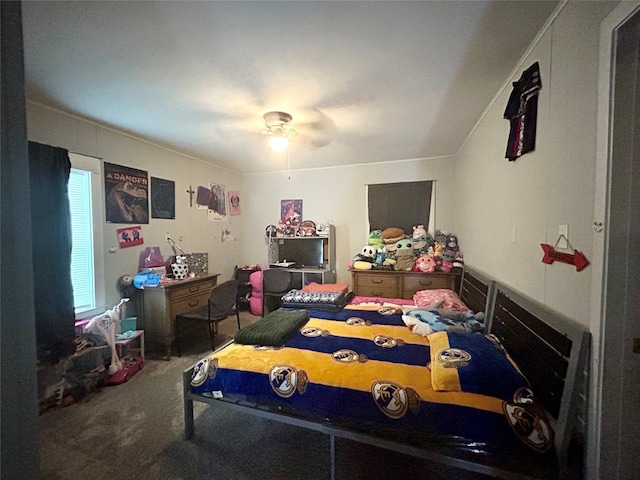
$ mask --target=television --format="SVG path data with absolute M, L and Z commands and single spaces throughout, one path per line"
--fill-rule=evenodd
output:
M 284 238 L 278 239 L 278 262 L 282 263 L 286 261 L 295 263 L 291 268 L 324 268 L 324 245 L 323 238 L 319 237 L 315 238 Z

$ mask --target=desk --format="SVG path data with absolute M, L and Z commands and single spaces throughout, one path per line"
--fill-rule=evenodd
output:
M 143 287 L 142 304 L 142 328 L 144 328 L 147 344 L 161 344 L 165 350 L 166 359 L 169 360 L 171 355 L 171 346 L 175 338 L 175 318 L 177 314 L 195 310 L 207 304 L 210 291 L 217 283 L 218 273 L 192 279 L 181 280 L 155 286 L 147 286 Z

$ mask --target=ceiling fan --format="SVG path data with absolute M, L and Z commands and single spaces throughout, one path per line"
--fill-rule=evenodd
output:
M 266 128 L 261 131 L 261 135 L 268 137 L 268 144 L 271 150 L 276 152 L 280 152 L 288 148 L 289 140 L 295 137 L 296 133 L 291 124 L 292 120 L 292 116 L 285 112 L 275 111 L 271 111 L 264 114 L 263 116 Z

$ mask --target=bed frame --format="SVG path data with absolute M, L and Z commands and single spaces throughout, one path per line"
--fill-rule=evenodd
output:
M 214 404 L 223 401 L 231 408 L 264 418 L 321 432 L 330 436 L 331 479 L 335 479 L 336 438 L 342 438 L 386 449 L 465 470 L 495 477 L 510 479 L 565 478 L 569 476 L 568 471 L 567 453 L 574 424 L 574 414 L 578 399 L 577 379 L 582 378 L 590 341 L 590 334 L 567 319 L 551 311 L 508 288 L 469 268 L 465 268 L 461 283 L 460 296 L 473 311 L 485 311 L 487 329 L 498 337 L 529 379 L 536 394 L 553 417 L 552 424 L 554 428 L 557 465 L 547 466 L 538 470 L 525 467 L 519 462 L 489 462 L 436 449 L 424 449 L 405 443 L 347 429 L 336 425 L 309 420 L 244 404 L 204 397 L 192 394 L 190 388 L 193 366 L 183 372 L 184 412 L 184 429 L 185 440 L 194 436 L 193 401 Z

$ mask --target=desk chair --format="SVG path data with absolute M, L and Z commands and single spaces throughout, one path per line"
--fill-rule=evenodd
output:
M 291 281 L 290 274 L 287 270 L 276 268 L 263 270 L 262 312 L 263 317 L 270 312 L 278 309 L 282 304 L 281 297 L 291 289 Z
M 238 281 L 234 279 L 215 286 L 211 289 L 207 305 L 193 311 L 183 313 L 176 315 L 176 339 L 178 356 L 181 356 L 180 337 L 180 325 L 183 320 L 194 320 L 208 322 L 209 333 L 211 344 L 211 349 L 215 351 L 214 342 L 214 335 L 218 333 L 218 323 L 234 313 L 236 314 L 238 329 L 240 329 L 240 322 L 239 311 L 237 307 L 237 303 Z

